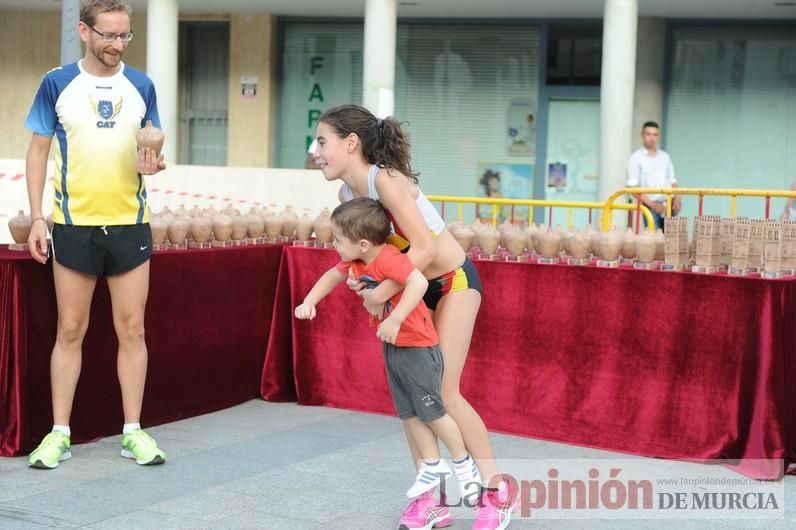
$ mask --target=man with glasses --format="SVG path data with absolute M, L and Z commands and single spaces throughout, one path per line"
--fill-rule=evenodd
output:
M 27 184 L 33 223 L 29 239 L 31 256 L 43 264 L 48 259 L 47 228 L 41 207 L 48 153 L 54 136 L 56 172 L 52 238 L 54 279 L 58 311 L 57 333 L 50 366 L 54 427 L 29 458 L 29 466 L 50 470 L 71 457 L 69 420 L 82 360 L 82 342 L 88 326 L 91 301 L 98 276 L 106 276 L 111 297 L 114 327 L 118 339 L 117 370 L 121 388 L 124 417 L 121 455 L 143 465 L 164 463 L 166 455 L 139 426 L 147 366 L 147 351 L 144 339 L 144 313 L 148 293 L 151 240 L 144 175 L 154 174 L 166 167 L 159 154 L 150 149 L 137 149 L 135 134 L 148 120 L 160 127 L 154 85 L 148 77 L 124 64 L 121 59 L 132 37 L 129 6 L 118 0 L 81 0 L 78 31 L 87 51 L 81 61 L 57 68 L 45 74 L 25 124 L 33 133 L 27 156 Z

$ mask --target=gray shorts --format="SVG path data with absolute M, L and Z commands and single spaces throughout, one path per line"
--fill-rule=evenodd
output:
M 441 397 L 441 384 L 443 369 L 443 359 L 438 345 L 427 347 L 400 347 L 384 342 L 383 347 L 387 377 L 397 413 L 402 420 L 417 416 L 422 421 L 427 423 L 442 417 L 446 412 Z

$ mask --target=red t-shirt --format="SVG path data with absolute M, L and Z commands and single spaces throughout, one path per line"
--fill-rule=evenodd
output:
M 361 281 L 365 282 L 368 288 L 376 288 L 383 280 L 390 279 L 405 285 L 408 276 L 416 269 L 406 255 L 401 253 L 395 246 L 387 244 L 372 263 L 367 264 L 360 260 L 346 262 L 342 261 L 337 264 L 337 269 L 347 275 L 352 267 L 354 275 Z M 402 323 L 396 341 L 396 346 L 413 347 L 433 346 L 439 344 L 439 338 L 433 325 L 429 311 L 422 299 Z M 392 310 L 399 302 L 403 291 L 395 295 L 385 304 L 383 318 L 387 317 Z M 378 320 L 372 318 L 371 323 L 378 326 Z

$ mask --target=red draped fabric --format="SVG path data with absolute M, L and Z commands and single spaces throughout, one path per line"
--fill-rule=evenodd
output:
M 692 460 L 745 459 L 736 469 L 749 475 L 772 478 L 781 473 L 781 464 L 796 461 L 796 389 L 792 380 L 796 366 L 796 312 L 794 308 L 794 280 L 771 280 L 648 271 L 479 261 L 475 263 L 483 282 L 484 296 L 462 382 L 462 390 L 492 430 L 649 456 Z M 318 315 L 314 321 L 294 321 L 289 329 L 284 323 L 318 277 L 338 259 L 333 250 L 285 248 L 281 273 L 289 279 L 279 284 L 274 322 L 265 366 L 280 366 L 279 378 L 265 372 L 260 393 L 266 398 L 289 399 L 294 391 L 299 403 L 393 414 L 379 343 L 356 296 L 341 286 L 318 306 Z M 780 460 L 762 467 L 754 464 L 753 459 Z M 275 337 L 290 330 L 291 337 Z
M 145 324 L 149 361 L 141 423 L 151 426 L 229 407 L 257 396 L 272 311 L 282 246 L 254 246 L 222 249 L 192 250 L 155 253 L 151 261 L 150 285 Z M 52 422 L 50 393 L 49 358 L 54 341 L 57 314 L 51 266 L 35 263 L 27 254 L 1 249 L 0 254 L 0 455 L 9 456 L 27 452 L 48 432 Z M 120 432 L 123 418 L 116 368 L 117 343 L 113 327 L 107 283 L 100 279 L 93 300 L 89 327 L 83 346 L 83 364 L 71 421 L 74 442 L 81 442 Z

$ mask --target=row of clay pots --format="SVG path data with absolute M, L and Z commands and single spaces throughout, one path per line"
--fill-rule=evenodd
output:
M 250 232 L 258 233 L 260 235 L 248 237 L 260 237 L 263 233 L 270 238 L 280 237 L 291 238 L 295 237 L 300 240 L 310 240 L 316 223 L 321 227 L 321 233 L 324 242 L 329 242 L 331 238 L 330 224 L 328 228 L 323 220 L 331 217 L 327 208 L 313 221 L 305 211 L 300 218 L 289 204 L 281 213 L 277 214 L 266 207 L 254 206 L 242 217 L 249 217 Z M 205 217 L 212 219 L 221 214 L 234 219 L 242 216 L 240 211 L 229 205 L 219 212 L 212 207 L 201 209 L 196 205 L 189 211 L 183 204 L 174 213 L 167 207 L 158 214 L 192 218 Z M 254 217 L 260 217 L 264 224 L 263 230 L 258 230 L 256 226 L 252 227 Z
M 306 212 L 299 219 L 290 206 L 278 216 L 266 209 L 254 208 L 245 216 L 240 216 L 240 212 L 230 206 L 220 212 L 216 211 L 212 208 L 201 210 L 196 206 L 190 212 L 182 206 L 174 213 L 167 207 L 158 214 L 151 215 L 150 221 L 154 244 L 161 244 L 167 239 L 171 241 L 184 241 L 189 235 L 196 242 L 208 242 L 211 238 L 222 241 L 262 237 L 275 238 L 279 236 L 306 241 L 310 240 L 314 231 L 318 240 L 324 242 L 331 242 L 332 235 L 329 209 L 324 209 L 315 220 L 310 219 Z M 27 243 L 32 224 L 32 218 L 21 210 L 7 222 L 14 243 Z M 52 230 L 52 216 L 48 215 L 47 220 L 48 227 Z
M 154 244 L 160 244 L 167 239 L 173 242 L 182 242 L 190 235 L 195 242 L 203 243 L 212 240 L 223 241 L 265 237 L 271 239 L 279 237 L 299 239 L 303 241 L 310 240 L 313 232 L 319 241 L 330 242 L 332 238 L 330 212 L 326 209 L 313 221 L 305 212 L 300 219 L 289 207 L 278 216 L 266 210 L 257 211 L 253 209 L 245 215 L 236 214 L 237 210 L 230 208 L 214 213 L 208 209 L 201 211 L 198 215 L 190 217 L 186 215 L 172 215 L 168 209 L 150 217 Z
M 531 225 L 528 229 L 523 231 L 515 225 L 504 223 L 496 229 L 489 225 L 481 223 L 466 225 L 457 222 L 449 225 L 448 229 L 466 252 L 474 246 L 479 247 L 483 253 L 490 254 L 495 253 L 499 245 L 506 249 L 511 255 L 520 256 L 527 250 L 545 258 L 553 258 L 564 254 L 577 259 L 587 259 L 594 255 L 606 261 L 614 261 L 622 257 L 629 259 L 638 259 L 646 262 L 664 258 L 664 237 L 660 230 L 656 235 L 645 231 L 638 236 L 630 229 L 624 232 L 613 230 L 605 233 L 596 231 L 590 226 L 580 230 L 571 229 L 564 231 L 559 225 L 555 228 Z

